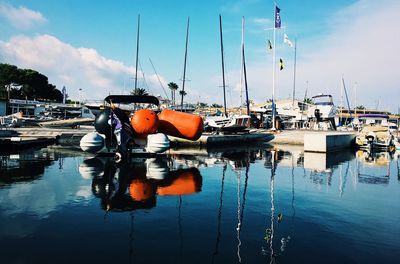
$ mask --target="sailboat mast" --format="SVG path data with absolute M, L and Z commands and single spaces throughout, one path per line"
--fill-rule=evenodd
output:
M 185 47 L 184 67 L 183 76 L 182 85 L 181 102 L 181 109 L 183 112 L 183 101 L 185 85 L 186 76 L 186 72 L 187 54 L 188 41 L 189 27 L 189 23 L 190 17 L 188 17 L 187 22 L 186 42 Z
M 135 76 L 135 88 L 134 92 L 136 93 L 137 89 L 137 83 L 138 77 L 137 79 L 138 73 L 138 63 L 139 47 L 139 38 L 140 22 L 140 13 L 138 16 L 138 21 L 137 38 L 137 44 L 136 55 L 136 59 Z
M 250 110 L 248 93 L 247 78 L 246 68 L 245 55 L 244 37 L 244 17 L 242 17 L 242 58 L 243 68 L 244 80 L 246 96 L 247 116 L 248 115 L 250 115 Z
M 224 58 L 223 45 L 222 28 L 222 20 L 221 15 L 219 15 L 220 29 L 220 41 L 221 51 L 222 69 L 223 86 L 223 90 L 224 106 L 224 113 L 226 117 L 227 115 L 226 102 L 225 85 L 225 81 L 224 64 Z

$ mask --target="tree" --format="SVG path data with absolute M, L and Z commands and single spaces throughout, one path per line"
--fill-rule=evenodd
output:
M 169 84 L 168 82 L 168 87 L 171 91 L 171 99 L 173 103 L 174 106 L 175 104 L 175 94 L 177 89 L 178 91 L 179 86 L 175 83 L 174 82 L 170 82 Z
M 357 108 L 355 109 L 360 110 L 365 110 L 366 109 L 365 106 L 361 105 L 355 107 Z
M 135 90 L 130 93 L 133 95 L 140 96 L 144 96 L 148 95 L 147 91 L 145 90 L 147 89 L 141 88 L 136 88 Z
M 198 105 L 200 108 L 204 108 L 208 107 L 208 104 L 207 103 L 199 102 Z
M 313 102 L 311 98 L 305 98 L 304 101 L 304 103 L 311 104 L 313 104 Z
M 0 64 L 0 97 L 5 98 L 8 90 L 10 94 L 10 97 L 20 99 L 54 100 L 58 102 L 62 102 L 62 96 L 60 97 L 61 92 L 53 85 L 48 82 L 48 77 L 34 70 L 30 69 L 20 69 L 14 65 L 4 64 Z
M 222 108 L 222 105 L 214 103 L 211 105 L 211 107 L 216 108 Z

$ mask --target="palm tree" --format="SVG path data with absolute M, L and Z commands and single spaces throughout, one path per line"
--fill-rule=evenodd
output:
M 168 87 L 171 91 L 171 99 L 173 103 L 174 106 L 175 104 L 175 91 L 179 89 L 177 88 L 179 88 L 177 84 L 173 82 L 169 82 L 171 83 L 168 83 Z
M 180 89 L 179 94 L 184 97 L 186 95 L 187 95 L 186 91 L 181 90 Z
M 133 95 L 141 96 L 145 96 L 149 94 L 147 93 L 146 89 L 142 88 L 137 88 L 135 89 L 130 93 Z

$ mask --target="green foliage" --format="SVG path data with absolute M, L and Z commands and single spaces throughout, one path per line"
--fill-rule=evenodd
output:
M 135 90 L 131 92 L 132 95 L 143 96 L 148 95 L 147 91 L 143 88 L 135 88 L 137 89 L 133 89 Z
M 60 102 L 62 101 L 62 93 L 52 84 L 48 83 L 48 78 L 44 75 L 34 70 L 30 69 L 20 69 L 14 65 L 6 64 L 0 64 L 0 97 L 7 98 L 7 92 L 10 88 L 10 97 L 18 99 L 26 99 L 49 100 Z
M 304 103 L 311 104 L 313 104 L 313 102 L 311 98 L 305 98 L 304 101 Z
M 216 108 L 222 108 L 222 105 L 214 103 L 211 105 L 211 107 Z
M 361 105 L 355 107 L 357 108 L 355 109 L 360 110 L 365 110 L 366 109 L 365 106 Z
M 168 83 L 168 88 L 171 90 L 178 90 L 178 88 L 179 88 L 177 84 L 173 82 L 169 82 L 171 83 Z
M 204 108 L 208 107 L 208 104 L 207 103 L 199 102 L 198 105 L 200 108 Z
M 168 82 L 168 87 L 171 91 L 171 99 L 174 103 L 175 101 L 176 90 L 177 91 L 179 87 L 176 83 L 172 82 L 170 82 L 169 84 Z

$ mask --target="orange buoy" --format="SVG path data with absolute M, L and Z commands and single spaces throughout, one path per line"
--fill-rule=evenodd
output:
M 192 168 L 190 169 L 182 169 L 172 172 L 170 177 L 174 178 L 171 183 L 168 183 L 168 185 L 161 185 L 157 187 L 157 194 L 162 196 L 173 195 L 186 195 L 201 191 L 202 183 L 202 178 L 198 169 L 196 168 Z
M 197 115 L 176 111 L 165 109 L 158 115 L 159 123 L 158 131 L 169 135 L 177 137 L 191 140 L 195 140 L 199 139 L 202 133 L 203 129 L 203 121 L 201 117 Z
M 133 115 L 130 122 L 132 127 L 136 134 L 145 136 L 149 134 L 153 134 L 157 132 L 159 122 L 157 114 L 153 111 L 148 109 L 143 109 L 136 111 Z
M 135 179 L 134 181 L 133 179 L 129 186 L 129 193 L 131 198 L 136 201 L 141 201 L 139 202 L 145 201 L 155 196 L 156 192 L 156 186 L 154 185 L 149 181 L 145 180 Z

